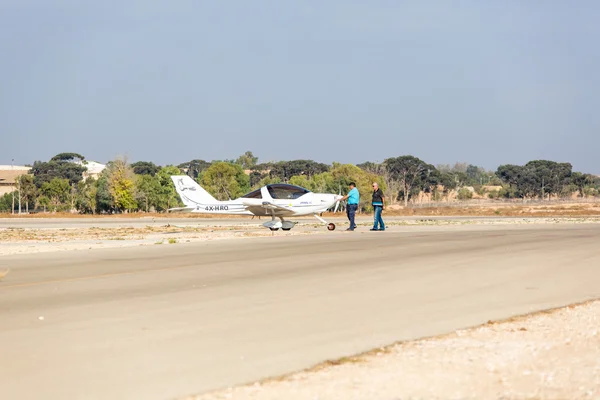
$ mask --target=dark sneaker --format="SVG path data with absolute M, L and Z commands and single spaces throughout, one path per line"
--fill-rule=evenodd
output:
M 371 227 L 370 231 L 377 231 L 380 229 L 372 228 Z
M 354 231 L 354 228 L 347 228 L 346 231 Z

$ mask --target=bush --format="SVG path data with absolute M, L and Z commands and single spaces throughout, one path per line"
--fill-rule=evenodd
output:
M 484 186 L 480 185 L 476 185 L 472 188 L 474 188 L 475 192 L 479 195 L 483 197 L 487 192 Z
M 9 212 L 11 211 L 12 203 L 12 193 L 7 193 L 0 197 L 0 212 Z
M 488 197 L 491 199 L 498 199 L 500 197 L 500 193 L 499 190 L 495 190 L 488 192 Z
M 470 189 L 465 188 L 461 188 L 458 192 L 457 198 L 460 200 L 467 200 L 472 199 L 473 195 L 473 194 Z

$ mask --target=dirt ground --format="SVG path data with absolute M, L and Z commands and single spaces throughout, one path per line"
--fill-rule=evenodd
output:
M 324 363 L 306 371 L 198 396 L 187 397 L 186 400 L 214 400 L 225 399 L 248 400 L 326 400 L 471 399 L 529 399 L 533 400 L 600 399 L 600 300 L 515 318 L 505 321 L 489 323 L 483 326 L 458 331 L 448 335 L 396 344 L 361 355 Z
M 264 228 L 258 228 L 250 226 L 204 226 L 196 227 L 167 225 L 157 226 L 141 227 L 115 227 L 103 228 L 99 227 L 79 228 L 54 228 L 50 229 L 10 228 L 0 228 L 0 256 L 4 255 L 91 249 L 155 245 L 168 245 L 201 241 L 252 237 L 271 236 L 272 232 Z M 298 230 L 292 233 L 288 232 L 278 234 L 293 235 L 314 234 L 314 231 L 302 231 Z
M 517 217 L 526 217 L 589 216 L 600 215 L 600 202 L 596 203 L 559 203 L 531 204 L 505 203 L 481 205 L 463 206 L 433 207 L 422 207 L 406 208 L 396 205 L 388 207 L 386 211 L 387 215 L 411 216 L 415 215 L 432 216 L 494 216 Z

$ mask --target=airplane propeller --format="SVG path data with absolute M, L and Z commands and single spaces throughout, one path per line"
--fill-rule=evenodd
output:
M 335 205 L 334 212 L 334 213 L 338 213 L 337 212 L 340 202 L 339 198 Z M 339 191 L 339 195 L 341 198 L 341 186 L 340 184 Z

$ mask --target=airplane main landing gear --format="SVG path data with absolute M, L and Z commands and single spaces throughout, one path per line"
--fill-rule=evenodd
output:
M 278 217 L 280 221 L 277 221 L 275 216 L 272 216 L 272 220 L 266 222 L 262 225 L 268 228 L 272 231 L 276 231 L 280 229 L 280 228 L 284 231 L 289 231 L 294 227 L 296 223 L 291 221 L 287 221 L 282 218 L 283 217 Z

